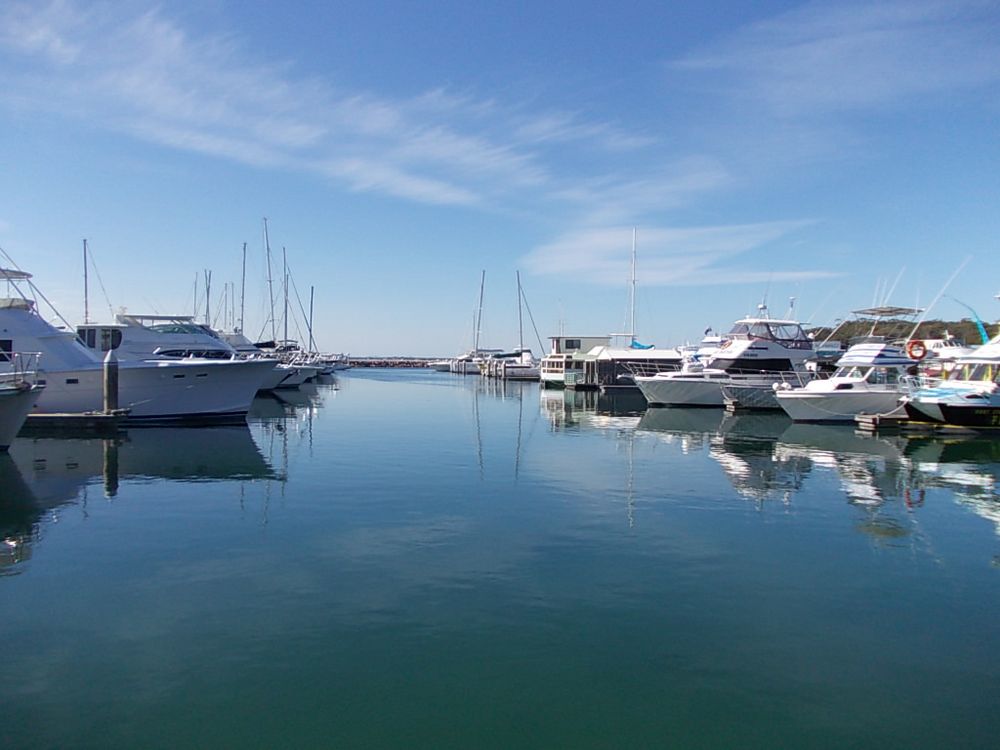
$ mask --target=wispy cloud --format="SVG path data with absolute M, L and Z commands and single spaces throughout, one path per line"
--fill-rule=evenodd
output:
M 526 187 L 543 196 L 559 190 L 567 176 L 559 174 L 541 148 L 544 144 L 577 142 L 592 152 L 619 152 L 648 145 L 649 139 L 576 114 L 552 111 L 526 112 L 516 103 L 504 107 L 493 101 L 437 88 L 406 99 L 387 99 L 371 92 L 343 90 L 328 82 L 297 75 L 292 64 L 257 62 L 240 39 L 230 36 L 193 35 L 159 9 L 136 11 L 111 3 L 84 8 L 68 0 L 46 3 L 9 3 L 0 12 L 0 58 L 5 84 L 0 90 L 0 105 L 59 113 L 156 143 L 262 167 L 316 171 L 355 191 L 371 191 L 433 204 L 486 205 L 522 197 Z
M 673 63 L 675 70 L 715 77 L 714 82 L 735 97 L 763 104 L 780 116 L 822 115 L 837 111 L 889 106 L 912 99 L 997 84 L 1000 79 L 1000 31 L 994 2 L 980 0 L 906 0 L 902 2 L 810 3 L 768 20 L 753 24 L 714 46 Z
M 836 272 L 792 269 L 779 270 L 763 266 L 748 259 L 738 267 L 738 257 L 763 249 L 812 223 L 808 221 L 787 221 L 730 226 L 640 229 L 642 280 L 644 286 L 717 285 L 722 274 L 727 283 L 759 283 L 763 281 L 799 281 L 837 276 Z M 618 286 L 627 275 L 631 257 L 630 228 L 621 226 L 572 232 L 534 250 L 523 259 L 526 268 L 539 275 L 553 275 L 601 285 Z

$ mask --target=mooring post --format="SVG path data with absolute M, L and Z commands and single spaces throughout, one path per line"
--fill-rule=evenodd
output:
M 104 389 L 104 412 L 108 414 L 112 413 L 118 409 L 119 404 L 118 400 L 119 390 L 119 364 L 116 356 L 113 350 L 109 350 L 105 357 L 103 365 Z

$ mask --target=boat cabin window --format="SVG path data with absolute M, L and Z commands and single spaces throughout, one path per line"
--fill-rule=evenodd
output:
M 117 349 L 120 345 L 122 340 L 122 332 L 118 329 L 102 328 L 101 330 L 101 351 L 108 351 L 113 349 Z
M 102 351 L 108 351 L 119 347 L 122 340 L 122 333 L 120 329 L 114 328 L 80 328 L 77 332 L 79 337 L 88 348 L 95 349 Z
M 575 350 L 579 350 L 581 347 L 581 340 L 577 339 L 565 339 L 565 349 L 568 351 Z
M 13 344 L 12 340 L 0 340 L 0 362 L 12 361 L 13 348 Z

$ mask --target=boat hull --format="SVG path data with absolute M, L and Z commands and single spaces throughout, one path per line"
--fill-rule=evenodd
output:
M 860 391 L 856 392 L 838 391 L 827 393 L 810 392 L 806 390 L 790 390 L 775 393 L 779 405 L 795 422 L 853 422 L 856 416 L 864 414 L 871 415 L 888 413 L 897 408 L 900 396 L 898 391 Z
M 40 396 L 43 389 L 37 386 L 24 385 L 0 388 L 0 451 L 6 451 L 17 434 L 34 405 Z
M 1000 406 L 986 406 L 964 405 L 941 404 L 940 407 L 945 423 L 949 425 L 982 429 L 995 429 L 1000 428 Z
M 724 403 L 722 392 L 722 380 L 692 377 L 639 377 L 634 379 L 650 406 L 715 407 L 722 407 Z
M 260 385 L 275 366 L 267 360 L 183 360 L 164 362 L 124 362 L 119 365 L 118 407 L 128 411 L 129 422 L 150 422 L 212 420 L 228 421 L 245 415 Z M 44 378 L 45 387 L 34 408 L 33 413 L 79 413 L 103 410 L 103 367 L 92 368 L 39 373 L 39 379 Z

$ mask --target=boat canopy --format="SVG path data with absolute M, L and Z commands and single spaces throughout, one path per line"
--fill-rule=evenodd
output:
M 734 338 L 748 338 L 775 341 L 787 346 L 812 348 L 812 341 L 807 335 L 798 322 L 760 319 L 745 319 L 736 322 L 727 336 Z

